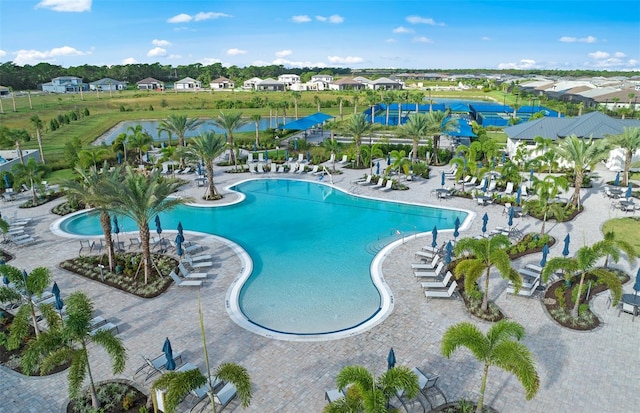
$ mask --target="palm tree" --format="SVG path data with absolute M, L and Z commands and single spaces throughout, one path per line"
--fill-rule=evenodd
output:
M 321 112 L 321 104 L 322 102 L 319 96 L 315 95 L 314 96 L 314 103 L 316 104 L 317 112 Z
M 399 393 L 406 395 L 410 399 L 416 397 L 419 391 L 418 377 L 407 366 L 397 366 L 387 370 L 376 379 L 364 366 L 346 366 L 337 374 L 336 383 L 340 390 L 348 388 L 345 399 L 330 403 L 324 410 L 325 413 L 355 411 L 369 413 L 387 412 L 390 399 Z M 356 406 L 358 407 L 354 410 L 348 408 Z
M 302 95 L 300 94 L 302 93 L 295 91 L 290 92 L 290 93 L 293 99 L 294 104 L 295 118 L 297 121 L 298 119 L 298 99 L 300 99 Z
M 208 187 L 203 197 L 205 199 L 219 199 L 219 194 L 216 189 L 214 184 L 213 171 L 214 161 L 225 149 L 225 142 L 223 137 L 216 136 L 214 132 L 206 132 L 201 134 L 197 137 L 192 139 L 188 146 L 180 148 L 180 154 L 188 161 L 198 163 L 202 161 L 205 167 L 208 180 Z
M 458 127 L 458 120 L 456 119 L 450 118 L 448 113 L 441 111 L 434 111 L 426 114 L 428 123 L 427 134 L 433 136 L 433 161 L 436 165 L 439 162 L 438 157 L 438 148 L 440 136 L 445 133 L 456 130 Z
M 139 161 L 142 162 L 143 158 L 142 152 L 147 151 L 154 141 L 151 135 L 150 135 L 143 129 L 141 125 L 137 125 L 134 127 L 130 127 L 126 130 L 132 133 L 127 136 L 127 140 L 129 148 L 138 150 Z M 126 153 L 125 158 L 126 160 Z
M 624 239 L 618 239 L 613 231 L 608 231 L 604 233 L 604 239 L 598 243 L 606 254 L 604 265 L 604 268 L 608 268 L 609 259 L 613 258 L 614 262 L 618 261 L 620 256 L 620 252 L 622 252 L 626 255 L 628 260 L 633 261 L 639 256 L 637 251 L 633 245 Z
M 562 176 L 547 175 L 543 180 L 534 177 L 533 188 L 538 197 L 535 202 L 541 209 L 543 213 L 543 222 L 541 230 L 541 235 L 545 235 L 545 227 L 548 215 L 553 216 L 558 221 L 562 220 L 566 214 L 566 207 L 558 202 L 553 201 L 557 197 L 561 190 L 568 190 L 568 184 L 566 179 Z
M 12 167 L 12 173 L 20 182 L 28 182 L 32 191 L 32 196 L 33 206 L 37 205 L 36 182 L 40 182 L 46 171 L 45 166 L 36 162 L 34 158 L 29 158 L 26 164 L 17 164 Z
M 356 148 L 356 168 L 363 166 L 361 151 L 362 137 L 372 133 L 376 128 L 373 124 L 368 122 L 364 114 L 356 114 L 345 121 L 342 126 L 342 133 L 353 136 L 353 138 Z
M 399 134 L 402 136 L 406 136 L 411 138 L 413 142 L 412 155 L 412 161 L 415 163 L 418 159 L 418 146 L 420 140 L 427 136 L 428 129 L 429 125 L 427 115 L 425 114 L 412 114 L 408 116 L 408 121 L 403 125 L 399 127 Z
M 171 139 L 172 134 L 176 135 L 179 140 L 179 146 L 185 146 L 185 135 L 189 132 L 194 130 L 204 122 L 196 118 L 189 118 L 185 115 L 170 114 L 168 118 L 160 122 L 158 129 L 158 134 L 160 134 L 163 130 L 169 134 L 169 139 Z
M 578 309 L 583 296 L 582 291 L 585 277 L 588 273 L 596 276 L 599 282 L 605 284 L 611 289 L 613 297 L 613 304 L 617 305 L 622 293 L 621 283 L 615 273 L 603 268 L 596 268 L 597 261 L 608 254 L 613 253 L 614 259 L 618 252 L 610 248 L 606 241 L 601 241 L 591 246 L 585 246 L 580 248 L 576 253 L 575 257 L 570 258 L 566 257 L 557 257 L 552 259 L 547 262 L 542 272 L 542 278 L 546 282 L 551 274 L 558 270 L 564 270 L 567 278 L 572 276 L 579 275 L 580 279 L 578 287 L 578 294 L 570 314 L 575 319 L 578 315 Z
M 88 378 L 93 410 L 100 408 L 89 358 L 89 344 L 96 344 L 104 348 L 111 359 L 113 374 L 120 374 L 124 370 L 127 358 L 126 349 L 121 340 L 108 330 L 100 330 L 92 334 L 90 322 L 93 316 L 93 304 L 83 291 L 76 291 L 68 296 L 66 300 L 67 318 L 63 323 L 60 319 L 47 332 L 43 332 L 39 338 L 29 343 L 22 360 L 23 371 L 30 372 L 42 357 L 41 372 L 46 373 L 59 364 L 67 360 L 72 360 L 68 375 L 69 387 L 69 395 L 71 399 L 77 399 L 81 391 L 83 382 Z
M 15 315 L 7 341 L 7 348 L 10 350 L 19 348 L 23 339 L 29 335 L 29 318 L 35 331 L 36 338 L 41 333 L 37 322 L 36 308 L 40 309 L 45 318 L 49 319 L 51 318 L 46 316 L 52 314 L 46 311 L 45 306 L 34 304 L 34 297 L 40 298 L 44 292 L 51 284 L 52 278 L 51 272 L 45 267 L 38 267 L 32 270 L 29 274 L 14 267 L 3 263 L 0 267 L 0 272 L 14 285 L 14 289 L 4 285 L 0 289 L 0 302 L 16 301 L 20 300 L 22 303 Z
M 384 92 L 384 94 L 382 100 L 383 104 L 384 102 L 386 107 L 386 112 L 385 125 L 389 127 L 389 121 L 390 107 L 393 102 L 394 102 L 395 98 L 395 94 L 396 93 L 391 90 Z
M 233 136 L 233 132 L 238 129 L 247 124 L 248 121 L 242 118 L 242 112 L 234 113 L 227 113 L 221 112 L 213 121 L 215 125 L 225 130 L 229 152 L 229 162 L 234 165 L 234 168 L 237 169 Z
M 505 249 L 510 246 L 510 239 L 505 235 L 500 234 L 493 237 L 477 239 L 471 238 L 463 238 L 456 245 L 454 250 L 456 256 L 460 256 L 463 252 L 467 252 L 471 253 L 472 257 L 461 261 L 456 266 L 454 270 L 454 275 L 458 278 L 464 276 L 464 284 L 466 292 L 470 293 L 476 289 L 476 282 L 484 273 L 485 277 L 484 291 L 481 309 L 486 313 L 488 309 L 489 277 L 491 268 L 495 266 L 498 270 L 502 278 L 508 279 L 514 284 L 516 293 L 518 292 L 522 284 L 522 279 L 518 272 L 512 268 L 510 259 Z
M 107 154 L 107 150 L 104 148 L 97 147 L 99 148 L 94 148 L 82 150 L 78 153 L 78 160 L 80 165 L 85 168 L 89 168 L 90 166 L 97 167 L 97 164 L 102 161 L 103 157 Z
M 462 322 L 449 327 L 442 338 L 441 351 L 444 356 L 448 358 L 461 346 L 465 347 L 484 365 L 479 398 L 476 409 L 476 413 L 482 413 L 489 368 L 495 366 L 515 375 L 525 389 L 527 400 L 531 400 L 536 394 L 539 388 L 540 382 L 539 376 L 536 370 L 532 353 L 525 345 L 519 342 L 525 335 L 525 330 L 523 326 L 513 321 L 501 320 L 492 325 L 485 336 L 475 325 L 469 322 Z
M 138 173 L 131 168 L 127 168 L 126 172 L 120 182 L 109 182 L 107 190 L 111 195 L 111 207 L 118 213 L 132 219 L 138 226 L 142 249 L 144 268 L 144 280 L 147 285 L 151 272 L 151 257 L 149 241 L 150 237 L 149 222 L 161 212 L 170 210 L 177 206 L 191 201 L 191 198 L 179 198 L 171 197 L 183 183 L 175 179 L 167 179 L 160 176 L 160 171 L 156 171 L 147 176 Z
M 389 168 L 386 169 L 389 173 L 391 170 L 402 171 L 406 174 L 411 166 L 411 160 L 406 156 L 406 152 L 403 150 L 397 151 L 399 150 L 392 150 L 389 155 L 393 161 Z
M 370 90 L 367 90 L 366 93 L 365 97 L 366 101 L 370 108 L 371 114 L 371 124 L 375 123 L 375 109 L 379 101 L 379 99 L 377 95 L 374 91 Z
M 260 122 L 262 118 L 260 114 L 251 114 L 250 119 L 254 122 L 255 126 L 255 143 L 257 149 L 260 146 L 259 133 Z
M 602 142 L 593 142 L 593 138 L 588 140 L 579 138 L 575 135 L 571 135 L 561 140 L 556 149 L 559 156 L 572 165 L 574 176 L 574 193 L 571 198 L 572 205 L 580 207 L 581 203 L 580 192 L 584 175 L 588 169 L 592 169 L 597 162 L 605 158 L 608 154 L 608 149 Z
M 624 173 L 622 182 L 622 186 L 628 186 L 629 173 L 634 153 L 640 148 L 640 127 L 631 127 L 629 128 L 625 127 L 622 134 L 613 136 L 610 139 L 612 146 L 619 147 L 624 150 L 625 158 L 624 169 Z
M 203 345 L 207 376 L 203 375 L 199 369 L 195 369 L 182 372 L 168 372 L 158 379 L 152 386 L 153 391 L 157 389 L 166 390 L 165 407 L 165 413 L 173 413 L 180 402 L 190 391 L 200 388 L 201 386 L 208 385 L 208 390 L 209 402 L 212 407 L 212 412 L 216 413 L 216 406 L 214 400 L 213 385 L 210 379 L 210 365 L 206 343 L 205 330 L 201 306 L 200 298 L 198 295 L 198 307 L 200 327 Z M 252 398 L 251 383 L 250 377 L 247 370 L 243 367 L 234 363 L 224 363 L 217 367 L 213 376 L 225 382 L 230 382 L 236 387 L 236 391 L 243 407 L 248 407 Z
M 414 91 L 410 93 L 410 100 L 415 103 L 415 111 L 417 115 L 419 112 L 419 104 L 423 102 L 425 97 L 425 93 L 421 91 Z
M 35 128 L 37 140 L 39 148 L 40 154 L 41 163 L 45 164 L 44 151 L 43 151 L 41 131 L 44 125 L 42 121 L 36 113 L 30 119 L 31 125 Z
M 83 204 L 87 207 L 95 207 L 100 213 L 100 222 L 105 240 L 105 247 L 107 251 L 109 270 L 113 271 L 115 267 L 114 258 L 114 248 L 111 236 L 112 229 L 111 224 L 111 218 L 109 213 L 111 202 L 112 194 L 110 190 L 110 185 L 117 185 L 121 178 L 122 169 L 116 166 L 113 170 L 109 171 L 108 163 L 105 161 L 101 173 L 94 165 L 87 170 L 77 167 L 76 166 L 75 171 L 79 178 L 78 180 L 68 180 L 62 183 L 67 188 L 67 193 L 69 198 Z

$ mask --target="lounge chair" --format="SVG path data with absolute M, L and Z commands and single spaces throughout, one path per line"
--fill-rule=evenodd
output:
M 277 164 L 275 163 L 271 163 L 270 168 L 270 172 L 272 173 L 276 173 L 277 171 Z
M 462 184 L 466 184 L 470 181 L 471 177 L 469 174 L 462 179 L 458 180 L 458 182 L 456 183 Z
M 340 399 L 345 397 L 345 393 L 342 391 L 338 389 L 333 389 L 325 392 L 325 399 L 326 399 L 328 403 L 332 403 Z
M 379 188 L 383 186 L 384 178 L 381 177 L 376 184 L 372 185 L 371 188 L 375 189 Z
M 388 179 L 385 186 L 378 189 L 381 191 L 388 191 L 392 190 L 393 181 L 390 179 Z
M 257 173 L 261 174 L 265 173 L 264 168 L 262 163 L 258 163 L 257 166 Z
M 130 238 L 129 241 L 129 249 L 136 248 L 141 248 L 142 245 L 140 239 L 136 237 L 137 238 Z
M 249 163 L 248 166 L 249 172 L 252 174 L 256 174 L 257 172 L 256 168 L 256 164 L 254 163 Z
M 101 331 L 108 331 L 118 333 L 118 327 L 116 324 L 109 322 L 105 322 L 107 323 L 102 324 L 91 330 L 89 334 L 90 336 L 94 336 L 96 334 Z
M 298 156 L 297 163 L 302 164 L 306 162 L 304 158 L 304 154 L 303 153 L 299 153 Z
M 247 158 L 247 164 L 255 162 L 253 158 L 253 153 L 251 152 L 249 152 Z
M 435 269 L 422 269 L 415 271 L 414 272 L 414 276 L 418 277 L 419 278 L 431 278 L 435 279 L 439 278 L 445 269 L 445 264 L 441 262 L 440 262 Z
M 440 257 L 441 256 L 437 255 L 434 257 L 426 257 L 430 253 L 425 253 L 421 251 L 417 251 L 419 252 L 416 252 L 416 256 L 422 256 L 421 260 L 426 261 L 431 261 L 428 263 L 426 263 L 424 268 L 421 269 L 428 269 L 432 270 L 436 268 L 436 267 L 440 261 Z
M 508 182 L 506 186 L 506 190 L 500 193 L 502 195 L 511 195 L 513 192 L 514 186 L 513 182 Z
M 183 263 L 179 263 L 178 266 L 179 271 L 181 276 L 186 279 L 206 279 L 208 276 L 208 274 L 204 272 L 191 272 L 185 267 Z
M 79 256 L 82 252 L 82 251 L 86 249 L 90 253 L 94 247 L 95 246 L 95 242 L 91 240 L 81 240 L 79 241 L 81 246 L 79 250 Z
M 355 183 L 359 185 L 370 185 L 371 183 L 372 175 L 367 175 L 365 179 L 358 180 L 353 183 Z
M 453 281 L 448 289 L 429 289 L 424 291 L 427 298 L 451 298 L 455 293 L 457 286 L 457 282 Z
M 439 378 L 439 375 L 432 375 L 425 373 L 415 366 L 412 370 L 418 377 L 418 382 L 420 391 L 427 400 L 433 409 L 434 404 L 429 396 L 429 392 L 433 390 L 437 391 L 444 399 L 444 404 L 448 403 L 446 397 L 442 391 L 437 385 L 437 382 Z M 436 406 L 441 404 L 439 402 Z
M 487 180 L 487 178 L 483 178 L 481 182 L 479 182 L 481 183 L 477 185 L 476 184 L 475 189 L 482 190 L 484 187 L 485 183 Z
M 492 180 L 489 184 L 489 187 L 487 188 L 487 192 L 493 192 L 495 191 L 497 186 L 497 182 L 496 180 Z
M 145 362 L 142 366 L 138 368 L 134 374 L 134 378 L 139 374 L 146 374 L 145 382 L 156 374 L 165 372 L 165 367 L 167 360 L 166 356 L 163 352 L 162 354 L 152 359 L 145 356 L 142 356 Z M 176 364 L 181 363 L 182 359 L 180 353 L 173 352 L 173 360 Z
M 197 251 L 201 249 L 204 249 L 204 247 L 198 244 L 194 243 L 185 242 L 181 246 L 184 252 L 188 254 Z M 174 240 L 170 240 L 171 244 L 172 243 L 173 247 L 177 249 L 177 246 Z
M 258 162 L 263 163 L 264 161 L 264 153 L 260 152 L 259 154 L 258 152 Z
M 280 165 L 277 170 L 277 173 L 284 173 L 285 168 L 284 165 Z
M 344 165 L 348 163 L 349 162 L 348 159 L 348 155 L 343 155 L 342 159 L 339 161 L 338 162 L 339 164 Z
M 442 281 L 438 281 L 422 282 L 421 284 L 422 288 L 429 289 L 431 289 L 448 288 L 449 284 L 449 282 L 453 276 L 451 272 L 449 271 L 448 271 L 445 277 Z
M 36 239 L 30 236 L 25 237 L 27 238 L 22 238 L 18 240 L 10 240 L 17 246 L 21 246 L 26 245 L 32 243 L 36 241 Z
M 318 171 L 319 165 L 314 165 L 312 169 L 310 169 L 312 170 L 306 173 L 312 174 L 316 174 Z
M 203 400 L 208 401 L 201 407 L 200 411 L 204 411 L 203 410 L 209 402 L 208 394 L 209 396 L 209 391 L 214 390 L 224 383 L 224 382 L 215 376 L 211 375 L 208 382 L 199 388 L 195 389 L 190 392 L 194 399 L 196 400 L 192 407 L 191 406 L 190 412 L 194 410 Z
M 205 268 L 211 267 L 214 263 L 212 261 L 208 261 L 202 260 L 196 261 L 187 255 L 182 256 L 182 262 L 188 264 L 188 266 L 192 268 L 192 269 Z
M 220 407 L 216 409 L 216 412 L 220 412 L 235 398 L 237 394 L 237 390 L 234 384 L 229 382 L 224 385 L 222 389 L 215 393 L 214 394 L 214 403 Z
M 180 174 L 188 174 L 192 172 L 192 168 L 190 167 L 186 167 L 185 169 L 180 172 Z
M 202 281 L 200 280 L 183 280 L 179 278 L 177 274 L 176 275 L 173 271 L 169 274 L 173 281 L 180 287 L 201 287 L 202 285 Z
M 182 259 L 187 258 L 188 258 L 188 260 L 193 262 L 208 261 L 212 261 L 213 259 L 213 255 L 209 254 L 202 254 L 195 256 L 187 255 Z
M 537 288 L 540 284 L 540 275 L 538 274 L 533 277 L 528 276 L 524 276 L 522 285 L 517 295 L 528 297 L 532 297 L 537 290 Z M 507 294 L 515 294 L 515 287 L 510 281 L 507 287 Z M 520 269 L 518 272 L 522 273 L 523 269 Z
M 303 164 L 297 163 L 296 166 L 297 169 L 294 169 L 294 173 L 299 174 L 304 172 L 305 170 L 305 168 Z

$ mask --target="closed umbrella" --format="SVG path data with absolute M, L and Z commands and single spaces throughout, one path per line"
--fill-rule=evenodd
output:
M 157 216 L 156 214 L 155 219 L 156 231 L 159 236 L 162 232 L 161 222 L 158 214 Z
M 122 163 L 122 156 L 120 152 L 118 152 L 117 155 L 117 163 L 120 164 Z
M 451 253 L 453 253 L 453 243 L 452 245 L 451 241 L 448 241 L 445 247 L 446 251 L 447 251 Z
M 393 348 L 391 348 L 388 354 L 387 360 L 388 364 L 388 370 L 390 370 L 395 367 L 396 361 L 395 353 L 394 352 Z
M 60 290 L 57 284 L 57 282 L 54 282 L 53 286 L 51 291 L 54 296 L 55 299 L 54 306 L 56 310 L 61 311 L 64 306 L 64 303 L 60 295 Z
M 202 169 L 200 163 L 198 163 L 197 166 L 197 173 L 199 176 L 202 175 Z
M 638 292 L 640 292 L 640 268 L 639 268 L 636 276 L 636 280 L 634 285 L 633 288 L 635 292 L 634 295 L 637 295 Z
M 445 182 L 445 173 L 443 170 L 441 173 L 441 186 L 443 186 L 444 188 Z
M 266 149 L 264 152 L 264 159 L 267 160 L 269 159 L 268 155 L 268 151 Z
M 483 223 L 482 228 L 482 232 L 483 234 L 487 232 L 487 225 L 489 218 L 488 219 L 488 215 L 485 211 L 485 213 L 482 218 Z
M 388 153 L 387 158 L 387 166 L 390 166 L 391 164 L 391 160 L 390 153 Z
M 515 214 L 514 209 L 512 206 L 509 210 L 509 214 L 508 225 L 510 228 L 513 224 L 513 219 Z
M 253 151 L 256 152 L 257 150 L 257 146 L 255 142 L 254 141 L 253 147 Z
M 146 162 L 149 163 L 150 161 L 150 156 L 149 151 L 146 151 Z
M 172 349 L 170 341 L 167 336 L 165 340 L 163 347 L 163 351 L 165 355 L 167 362 L 166 360 L 165 369 L 168 370 L 175 370 L 176 366 L 173 356 Z
M 520 205 L 521 201 L 521 197 L 522 191 L 521 187 L 519 187 L 516 193 L 516 199 L 515 201 L 516 205 Z
M 625 192 L 625 197 L 627 198 L 631 198 L 632 196 L 632 185 L 633 184 L 629 183 L 626 193 Z
M 540 266 L 543 267 L 546 265 L 547 260 L 547 256 L 549 252 L 549 248 L 548 244 L 546 244 L 543 246 L 542 253 L 542 258 L 540 262 Z
M 309 150 L 308 150 L 306 155 L 307 159 L 307 162 L 310 162 L 311 158 L 311 155 Z
M 483 181 L 483 189 L 482 187 L 483 192 L 486 192 L 488 187 L 488 180 L 486 177 Z
M 437 245 L 437 234 L 438 236 L 437 226 L 434 226 L 434 227 L 432 231 L 432 243 L 431 245 L 434 249 Z
M 445 251 L 445 257 L 444 259 L 446 264 L 450 264 L 450 263 L 452 259 L 452 255 L 453 247 L 450 241 L 446 244 Z
M 285 152 L 285 161 L 288 161 L 289 157 L 289 152 L 288 148 Z
M 620 184 L 620 172 L 617 172 L 616 177 L 615 175 L 614 186 L 619 186 Z
M 183 254 L 182 244 L 183 240 L 180 235 L 181 234 L 177 234 L 175 239 L 176 247 L 176 251 L 178 256 L 181 257 Z
M 115 233 L 117 238 L 117 244 L 116 249 L 120 248 L 119 247 L 119 234 L 120 230 L 118 220 L 116 215 L 114 215 L 113 220 L 113 233 Z
M 564 247 L 562 253 L 562 255 L 566 257 L 570 254 L 569 249 L 570 240 L 570 236 L 568 233 L 567 235 L 564 239 Z
M 5 276 L 7 275 L 3 275 L 2 280 L 3 284 L 7 286 L 8 286 L 10 282 L 9 279 Z
M 504 164 L 506 160 L 506 152 L 502 152 L 501 163 Z
M 5 188 L 11 188 L 10 181 L 8 174 L 5 173 L 3 177 L 4 178 Z
M 532 168 L 531 167 L 530 172 L 529 181 L 531 182 L 533 181 L 534 173 L 534 169 Z
M 457 239 L 458 235 L 459 237 L 459 232 L 460 222 L 459 217 L 456 217 L 456 219 L 454 223 L 454 234 L 453 232 L 454 239 Z
M 177 233 L 181 243 L 184 242 L 183 227 L 180 221 L 179 222 L 177 228 Z
M 380 173 L 380 162 L 378 161 L 376 165 L 376 175 L 379 175 Z

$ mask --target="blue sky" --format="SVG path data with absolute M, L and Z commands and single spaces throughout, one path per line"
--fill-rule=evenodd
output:
M 610 1 L 522 1 L 334 0 L 228 0 L 210 1 L 126 0 L 0 0 L 0 62 L 12 61 L 19 65 L 47 62 L 67 67 L 85 64 L 102 65 L 157 62 L 174 65 L 197 63 L 245 66 L 252 65 L 281 64 L 288 67 L 319 66 L 362 68 L 399 68 L 418 69 L 479 68 L 640 70 L 640 2 L 636 0 Z

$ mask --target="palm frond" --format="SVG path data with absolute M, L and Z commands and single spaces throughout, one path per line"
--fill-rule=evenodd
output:
M 124 370 L 127 358 L 126 354 L 126 350 L 120 338 L 114 335 L 114 333 L 108 330 L 100 330 L 91 336 L 91 340 L 105 349 L 112 361 L 112 370 L 114 374 L 121 374 Z
M 476 326 L 469 322 L 462 322 L 448 328 L 442 339 L 441 346 L 441 352 L 446 358 L 450 358 L 453 353 L 461 346 L 465 347 L 471 351 L 479 360 L 485 360 L 489 349 L 487 340 L 482 333 Z
M 497 366 L 515 375 L 522 385 L 526 393 L 526 399 L 530 400 L 535 396 L 539 389 L 540 383 L 540 379 L 535 367 L 535 363 L 531 352 L 524 344 L 513 341 L 501 341 L 494 349 L 493 363 Z

